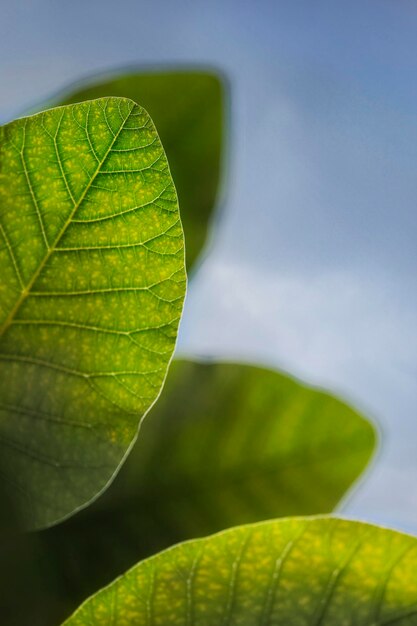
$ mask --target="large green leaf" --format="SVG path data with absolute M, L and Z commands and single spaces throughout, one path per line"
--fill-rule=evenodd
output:
M 182 540 L 211 533 L 241 523 L 255 522 L 273 517 L 331 512 L 367 465 L 375 445 L 375 431 L 372 424 L 349 406 L 329 394 L 303 384 L 285 374 L 259 367 L 233 363 L 174 361 L 163 393 L 119 477 L 103 499 L 79 521 L 102 512 L 125 523 L 147 537 L 148 551 L 155 551 Z M 119 536 L 125 535 L 121 526 Z
M 261 368 L 236 364 L 211 364 L 173 361 L 162 396 L 142 427 L 140 436 L 116 480 L 97 502 L 68 521 L 25 541 L 25 548 L 18 542 L 2 558 L 7 577 L 0 586 L 9 590 L 2 614 L 13 616 L 15 624 L 25 626 L 31 614 L 31 626 L 55 626 L 85 598 L 139 560 L 178 541 L 208 534 L 236 524 L 292 514 L 330 512 L 364 468 L 372 452 L 375 438 L 373 427 L 350 407 L 327 394 L 306 386 L 285 375 Z M 26 599 L 24 606 L 19 603 L 23 592 Z M 22 570 L 26 578 L 22 585 Z
M 146 71 L 141 70 L 109 77 L 97 76 L 65 90 L 63 94 L 51 100 L 53 104 L 68 104 L 105 96 L 117 96 L 128 97 L 141 104 L 148 111 L 155 123 L 167 154 L 179 197 L 182 220 L 185 232 L 187 265 L 189 270 L 196 259 L 206 239 L 209 220 L 217 198 L 224 144 L 224 82 L 213 72 L 189 70 L 174 70 Z
M 16 502 L 26 526 L 41 527 L 61 519 L 92 499 L 111 479 L 135 437 L 139 423 L 160 392 L 174 348 L 185 290 L 183 237 L 175 191 L 164 152 L 149 115 L 129 99 L 108 98 L 82 104 L 63 107 L 12 122 L 0 129 L 0 369 L 0 474 Z
M 239 527 L 208 538 L 181 544 L 143 562 L 90 599 L 66 622 L 66 626 L 201 626 L 380 626 L 384 625 L 409 626 L 417 624 L 417 541 L 413 537 L 361 523 L 329 518 L 292 518 L 284 520 Z

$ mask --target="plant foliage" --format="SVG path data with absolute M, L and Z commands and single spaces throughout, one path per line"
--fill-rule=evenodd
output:
M 417 565 L 416 538 L 361 523 L 329 518 L 297 518 L 239 527 L 207 538 L 184 543 L 142 562 L 90 599 L 66 622 L 64 626 L 149 626 L 216 626 L 223 625 L 256 626 L 364 626 L 377 625 L 414 626 L 417 622 Z
M 130 99 L 107 98 L 87 103 L 62 107 L 12 122 L 0 129 L 0 265 L 3 271 L 0 292 L 0 474 L 12 495 L 25 527 L 43 527 L 64 518 L 96 496 L 111 479 L 137 434 L 138 424 L 160 393 L 175 344 L 185 291 L 184 248 L 176 194 L 163 148 L 149 115 Z
M 75 103 L 107 96 L 126 97 L 140 103 L 150 114 L 155 124 L 167 155 L 179 198 L 186 240 L 186 254 L 188 271 L 195 262 L 206 240 L 208 224 L 218 197 L 222 166 L 224 159 L 225 129 L 225 90 L 224 83 L 215 72 L 188 70 L 171 70 L 149 71 L 138 70 L 109 77 L 101 75 L 89 79 L 86 83 L 73 85 L 49 102 L 53 105 Z

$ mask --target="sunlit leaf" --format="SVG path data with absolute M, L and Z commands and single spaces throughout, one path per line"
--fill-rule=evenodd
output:
M 359 626 L 384 625 L 409 626 L 417 624 L 417 541 L 413 537 L 361 523 L 329 518 L 290 518 L 284 520 L 239 527 L 210 537 L 181 544 L 141 563 L 91 598 L 66 622 L 66 626 L 213 626 Z
M 144 421 L 138 440 L 116 480 L 101 498 L 80 514 L 26 542 L 26 550 L 22 551 L 20 542 L 3 559 L 8 575 L 2 586 L 12 587 L 6 601 L 16 624 L 24 626 L 30 613 L 33 626 L 55 626 L 84 599 L 139 560 L 179 541 L 205 535 L 237 524 L 293 514 L 321 513 L 331 511 L 365 467 L 373 450 L 375 435 L 372 425 L 351 408 L 330 395 L 306 386 L 283 374 L 261 368 L 236 364 L 209 364 L 174 360 L 163 392 L 150 417 Z M 25 606 L 19 604 L 21 573 L 11 580 L 10 572 L 19 557 L 21 561 L 18 571 L 25 571 Z M 23 616 L 18 622 L 16 610 Z
M 25 526 L 40 527 L 60 520 L 92 499 L 111 479 L 135 437 L 139 422 L 160 393 L 175 343 L 185 290 L 183 237 L 175 191 L 164 152 L 148 113 L 129 99 L 110 98 L 64 107 L 15 121 L 0 129 L 0 445 L 0 475 L 17 504 Z
M 117 96 L 128 97 L 141 104 L 152 117 L 164 146 L 178 193 L 186 241 L 186 253 L 188 269 L 194 262 L 206 240 L 208 223 L 217 199 L 225 140 L 224 83 L 215 72 L 174 70 L 140 71 L 124 73 L 111 77 L 100 75 L 70 87 L 51 101 L 54 105 L 72 103 L 107 96 Z

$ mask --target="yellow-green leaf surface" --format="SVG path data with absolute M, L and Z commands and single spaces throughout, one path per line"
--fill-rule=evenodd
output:
M 309 514 L 330 512 L 363 470 L 373 451 L 375 435 L 372 425 L 353 409 L 328 394 L 307 386 L 281 373 L 253 366 L 229 363 L 200 363 L 173 361 L 162 396 L 141 428 L 140 436 L 115 481 L 102 497 L 78 515 L 55 527 L 25 539 L 24 549 L 19 539 L 1 556 L 6 578 L 0 581 L 0 588 L 9 590 L 2 607 L 2 617 L 13 616 L 14 624 L 26 626 L 30 615 L 31 626 L 55 626 L 84 599 L 141 559 L 183 540 L 199 537 L 239 524 L 293 514 Z M 22 592 L 25 596 L 25 605 L 19 603 Z
M 183 237 L 176 194 L 163 148 L 148 113 L 130 99 L 108 98 L 51 110 L 10 123 L 0 129 L 0 399 L 0 476 L 14 496 L 25 526 L 38 527 L 56 522 L 91 500 L 111 479 L 136 435 L 140 420 L 159 395 L 173 351 L 185 292 Z
M 259 367 L 235 363 L 211 363 L 174 360 L 164 391 L 122 471 L 102 500 L 74 522 L 82 524 L 84 537 L 96 516 L 110 516 L 119 536 L 113 536 L 111 542 L 114 547 L 123 543 L 131 534 L 124 532 L 124 524 L 136 531 L 136 546 L 142 533 L 147 539 L 148 554 L 182 540 L 204 535 L 241 523 L 249 523 L 280 516 L 330 513 L 367 465 L 375 447 L 375 430 L 371 423 L 356 411 L 330 394 L 304 384 L 282 373 Z M 90 543 L 97 546 L 101 533 L 96 529 Z M 103 536 L 101 548 L 96 553 L 103 552 L 108 537 Z
M 142 69 L 109 76 L 99 75 L 69 87 L 61 94 L 51 100 L 52 104 L 68 104 L 105 96 L 117 96 L 128 97 L 141 104 L 150 114 L 157 128 L 167 154 L 179 197 L 186 242 L 187 268 L 191 267 L 199 254 L 206 240 L 208 226 L 217 198 L 224 148 L 225 123 L 224 82 L 215 72 L 177 69 L 146 71 Z
M 329 518 L 290 518 L 285 520 L 240 527 L 203 539 L 181 544 L 141 563 L 91 598 L 66 622 L 65 626 L 193 626 L 405 626 L 417 625 L 417 540 L 410 536 L 361 523 Z

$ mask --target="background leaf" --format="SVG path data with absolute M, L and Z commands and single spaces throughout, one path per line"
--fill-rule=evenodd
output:
M 7 603 L 15 624 L 24 626 L 31 614 L 31 626 L 55 626 L 83 600 L 142 558 L 182 540 L 205 535 L 233 525 L 280 516 L 331 511 L 369 461 L 376 435 L 371 424 L 348 406 L 328 394 L 306 386 L 283 374 L 257 367 L 235 364 L 215 364 L 174 361 L 161 397 L 142 427 L 140 436 L 115 481 L 101 498 L 75 517 L 26 541 L 25 553 L 20 544 L 2 559 L 8 575 L 2 586 L 8 588 Z M 25 572 L 25 583 L 20 590 L 22 574 L 12 578 L 10 571 Z M 27 600 L 23 606 L 20 602 L 22 592 Z M 16 558 L 23 558 L 20 567 L 16 567 Z
M 187 538 L 204 535 L 241 523 L 247 523 L 280 516 L 330 512 L 367 465 L 375 445 L 375 432 L 371 423 L 349 406 L 329 394 L 303 384 L 285 374 L 259 367 L 233 363 L 210 363 L 174 360 L 163 394 L 149 421 L 144 424 L 142 434 L 113 487 L 97 505 L 95 511 L 114 510 L 108 515 L 122 519 L 120 511 L 131 516 L 130 527 L 146 534 L 149 553 Z M 119 536 L 127 536 L 121 527 Z
M 175 191 L 164 152 L 148 113 L 129 99 L 109 98 L 78 105 L 63 107 L 12 122 L 0 129 L 0 265 L 2 269 L 0 292 L 0 474 L 13 497 L 26 526 L 41 527 L 58 521 L 89 501 L 108 483 L 135 437 L 140 420 L 158 396 L 174 349 L 185 290 L 183 237 Z
M 253 626 L 362 626 L 394 624 L 400 626 L 417 625 L 417 540 L 412 537 L 369 525 L 337 519 L 295 518 L 236 528 L 208 538 L 181 544 L 143 562 L 90 599 L 66 622 L 66 626 L 142 626 L 213 626 L 226 625 Z
M 97 76 L 67 89 L 51 101 L 52 105 L 73 103 L 106 96 L 123 96 L 141 103 L 151 116 L 156 126 L 168 158 L 178 194 L 186 240 L 186 254 L 188 270 L 193 265 L 206 240 L 208 225 L 217 197 L 224 150 L 225 104 L 224 83 L 216 73 L 204 71 L 164 70 L 164 71 L 132 72 L 110 77 Z

